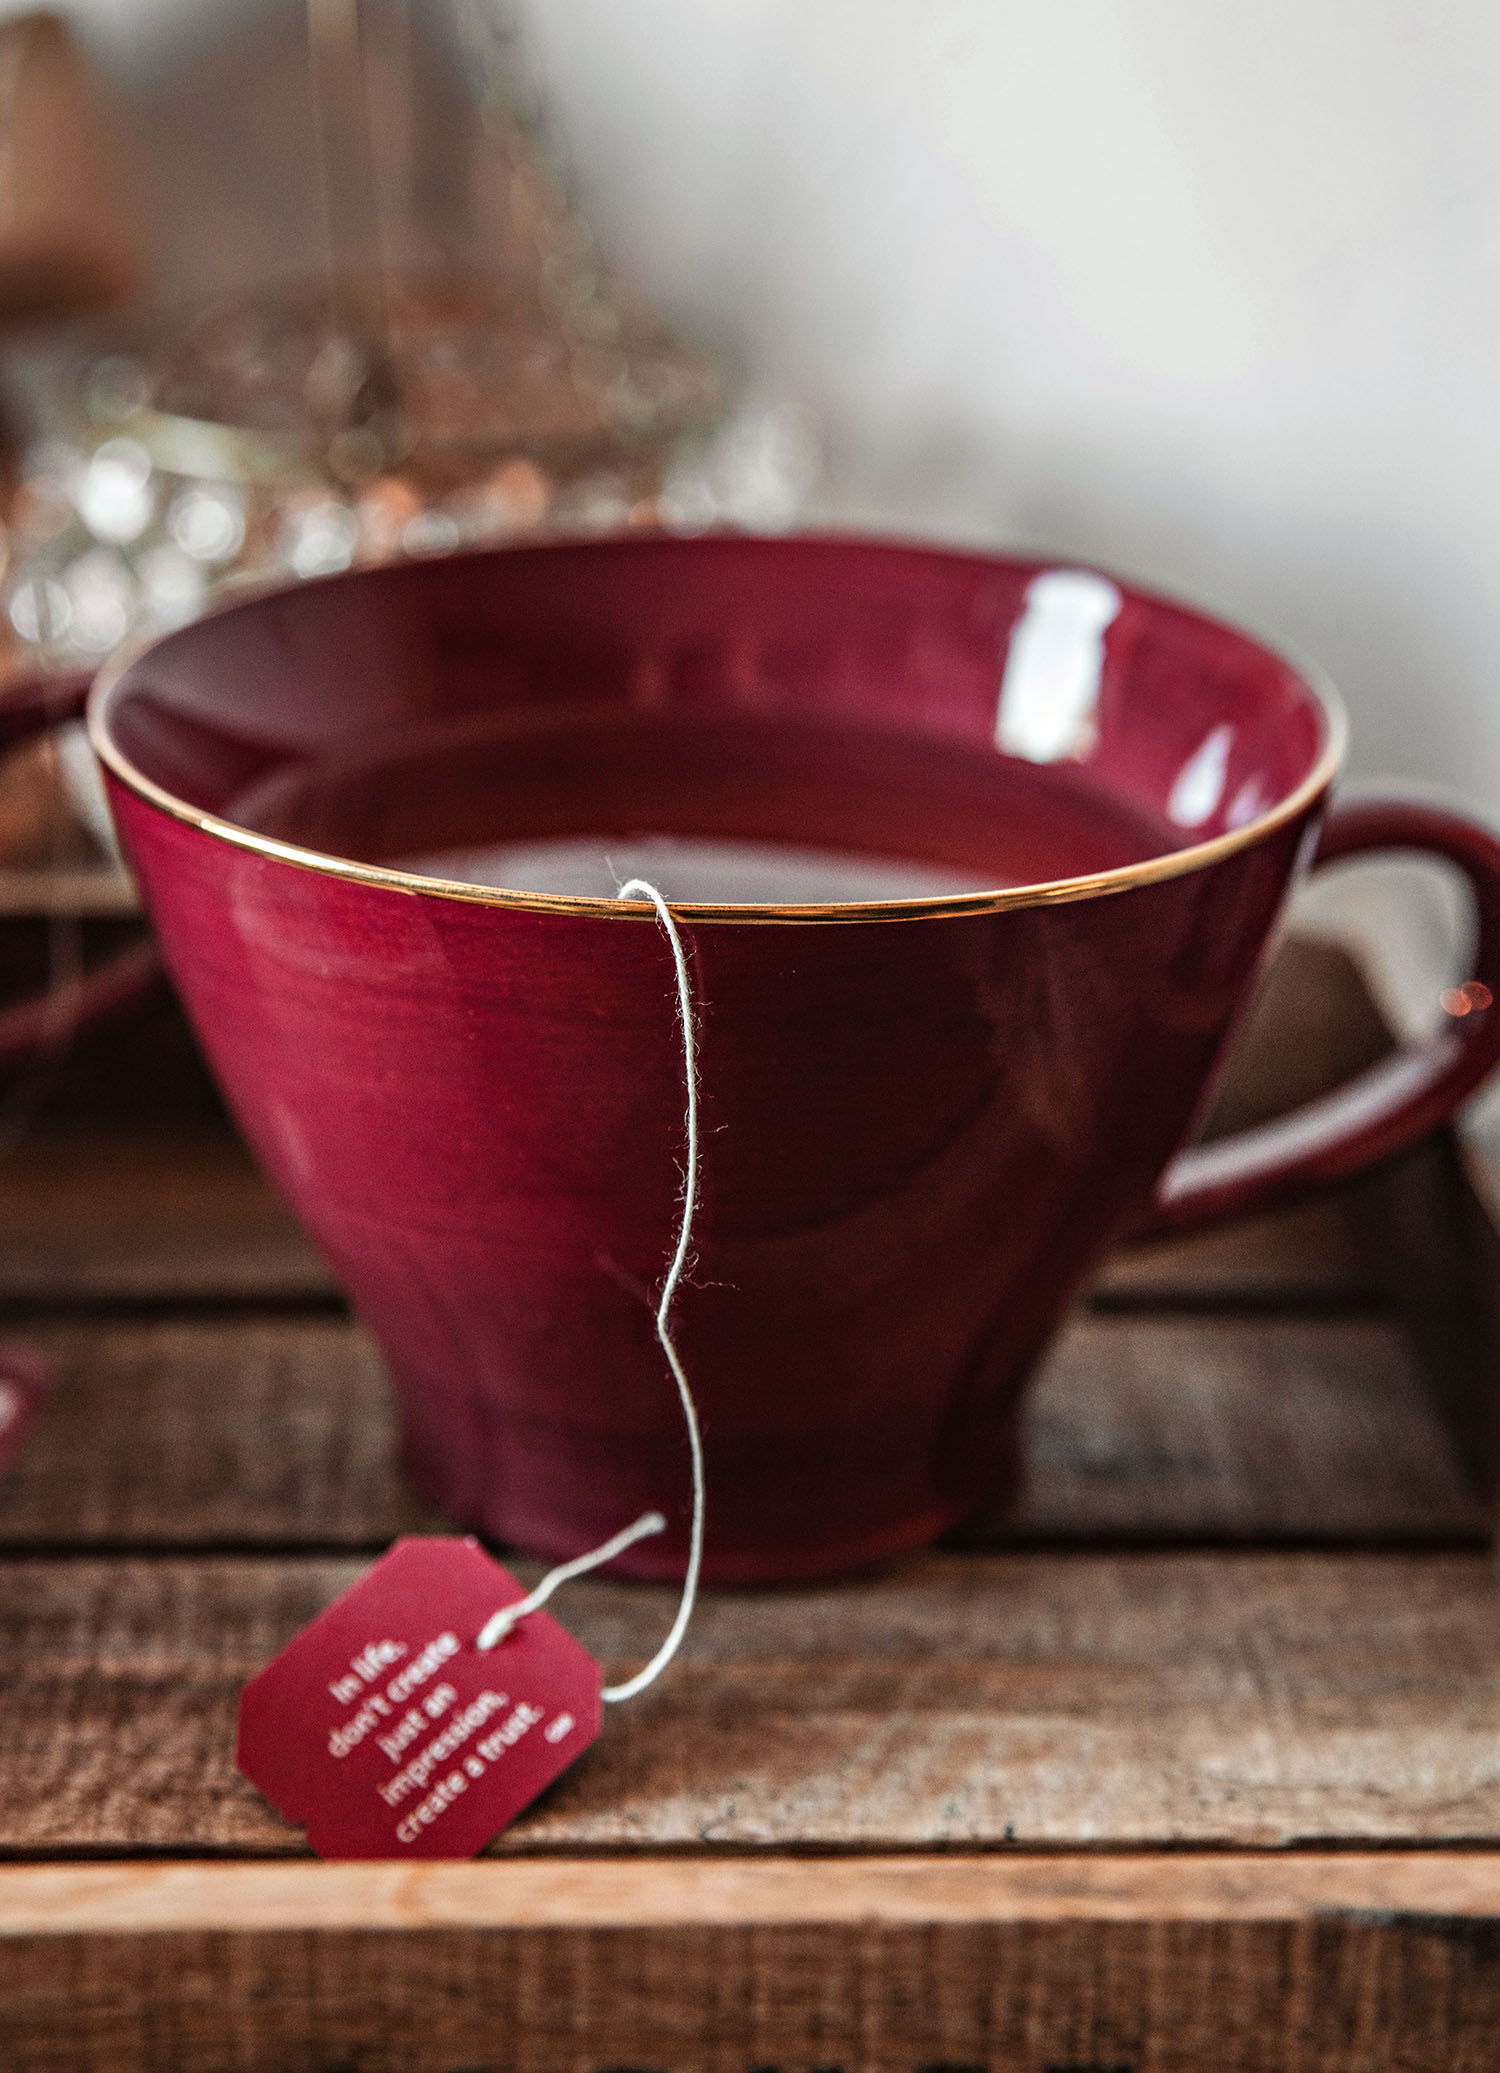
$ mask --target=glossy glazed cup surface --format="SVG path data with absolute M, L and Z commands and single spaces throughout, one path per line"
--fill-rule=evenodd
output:
M 492 832 L 591 832 L 622 769 L 634 810 L 675 815 L 674 831 L 914 854 L 951 867 L 1041 861 L 1045 874 L 969 896 L 858 906 L 677 908 L 699 1008 L 704 1157 L 695 1267 L 675 1327 L 705 1425 L 709 1578 L 780 1582 L 863 1564 L 994 1509 L 1015 1476 L 1020 1391 L 1071 1297 L 1120 1229 L 1148 1214 L 1161 1172 L 1189 1130 L 1316 830 L 1341 743 L 1337 715 L 1294 668 L 1243 636 L 1084 572 L 859 542 L 647 541 L 508 551 L 368 572 L 244 603 L 170 638 L 100 683 L 91 718 L 117 818 L 179 986 L 248 1137 L 327 1255 L 393 1368 L 413 1477 L 459 1521 L 541 1554 L 572 1556 L 654 1506 L 674 1524 L 621 1565 L 646 1576 L 678 1573 L 686 1537 L 687 1453 L 649 1307 L 675 1233 L 684 1092 L 668 950 L 648 906 L 495 892 L 392 870 L 451 811 L 469 840 L 492 805 Z M 1181 1217 L 1389 1148 L 1364 1119 L 1248 1155 L 1250 1172 L 1181 1173 L 1162 1210 Z M 1482 1074 L 1481 1017 L 1423 1080 L 1376 1103 L 1389 1135 Z

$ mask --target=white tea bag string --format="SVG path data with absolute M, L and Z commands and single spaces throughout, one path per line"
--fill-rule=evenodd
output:
M 475 1645 L 482 1650 L 492 1649 L 524 1618 L 542 1607 L 561 1585 L 613 1559 L 636 1542 L 664 1531 L 667 1523 L 662 1514 L 654 1511 L 645 1514 L 598 1547 L 552 1569 L 529 1594 L 495 1613 L 478 1635 Z
M 697 1193 L 698 1163 L 698 1078 L 692 997 L 687 965 L 678 930 L 660 890 L 639 877 L 618 888 L 620 899 L 643 898 L 652 904 L 670 945 L 675 971 L 687 1093 L 686 1127 L 687 1159 L 678 1241 L 656 1305 L 656 1333 L 679 1393 L 691 1458 L 692 1502 L 689 1553 L 678 1610 L 669 1633 L 652 1659 L 632 1678 L 602 1690 L 603 1701 L 616 1704 L 634 1697 L 655 1681 L 677 1653 L 693 1614 L 701 1562 L 704 1519 L 704 1472 L 702 1447 L 695 1404 L 670 1331 L 670 1311 L 689 1257 Z M 596 1549 L 552 1569 L 528 1596 L 496 1613 L 476 1638 L 479 1649 L 492 1649 L 523 1618 L 540 1607 L 561 1584 L 611 1560 L 637 1541 L 663 1531 L 666 1523 L 660 1512 L 648 1512 Z

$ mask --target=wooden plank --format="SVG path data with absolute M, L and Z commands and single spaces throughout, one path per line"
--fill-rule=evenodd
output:
M 1444 1362 L 1454 1379 L 1445 1390 L 1440 1384 L 1431 1393 L 1448 1416 L 1454 1443 L 1484 1501 L 1493 1534 L 1500 1535 L 1500 1179 L 1488 1153 L 1478 1143 L 1450 1141 L 1449 1150 L 1457 1169 L 1453 1206 L 1443 1224 L 1452 1241 L 1447 1273 L 1429 1276 L 1414 1305 L 1414 1339 L 1425 1355 L 1428 1370 Z
M 236 1140 L 226 1135 L 161 1136 L 96 1130 L 85 1132 L 36 1132 L 0 1168 L 0 1302 L 39 1304 L 271 1301 L 333 1303 L 336 1295 L 328 1271 Z
M 1390 1288 L 1420 1358 L 1429 1400 L 1448 1426 L 1456 1453 L 1494 1522 L 1500 1502 L 1500 1191 L 1483 1151 L 1446 1134 L 1421 1155 L 1398 1162 L 1372 1204 L 1371 1243 L 1384 1262 Z
M 1350 1911 L 1500 1920 L 1500 1852 L 1425 1849 L 1417 1851 L 1096 1853 L 1018 1852 L 792 1857 L 754 1853 L 393 1863 L 209 1861 L 0 1865 L 0 1935 L 163 1935 L 192 1930 L 513 1928 L 1039 1921 L 1292 1921 Z
M 0 1489 L 0 1549 L 53 1546 L 378 1548 L 400 1532 L 445 1530 L 446 1522 L 412 1493 L 397 1465 L 394 1405 L 382 1365 L 366 1335 L 345 1318 L 261 1316 L 32 1325 L 26 1343 L 52 1363 L 59 1380 L 37 1426 Z
M 1308 1202 L 1270 1216 L 1252 1218 L 1154 1242 L 1122 1245 L 1107 1258 L 1089 1293 L 1093 1308 L 1114 1311 L 1169 1307 L 1275 1309 L 1290 1306 L 1308 1309 L 1383 1307 L 1389 1296 L 1379 1248 L 1372 1242 L 1366 1187 Z
M 597 1747 L 500 1841 L 503 1853 L 737 1847 L 819 1850 L 1440 1844 L 1500 1846 L 1500 1772 L 1494 1746 L 1500 1694 L 1500 1576 L 1487 1556 L 1048 1555 L 925 1556 L 875 1578 L 781 1594 L 717 1594 L 702 1601 L 681 1660 L 658 1689 L 612 1714 Z M 88 1852 L 295 1853 L 301 1842 L 232 1770 L 235 1711 L 240 1684 L 359 1570 L 352 1561 L 9 1561 L 0 1572 L 0 1648 L 11 1670 L 0 1703 L 0 1851 L 15 1857 Z M 641 1661 L 666 1631 L 674 1593 L 592 1581 L 572 1585 L 558 1607 L 568 1626 L 613 1670 Z
M 1065 1334 L 1037 1383 L 1029 1413 L 1029 1479 L 1016 1515 L 1001 1524 L 1005 1539 L 1300 1541 L 1338 1543 L 1485 1537 L 1487 1511 L 1458 1461 L 1448 1429 L 1430 1401 L 1423 1370 L 1403 1329 L 1387 1317 L 1131 1317 L 1080 1318 Z
M 1032 1397 L 1029 1483 L 1017 1514 L 1000 1519 L 987 1536 L 1011 1541 L 1479 1543 L 1488 1517 L 1462 1476 L 1401 1328 L 1386 1318 L 1225 1319 L 1189 1317 L 1078 1318 L 1065 1334 Z M 0 1550 L 40 1547 L 375 1549 L 400 1532 L 442 1530 L 443 1520 L 411 1493 L 397 1467 L 394 1408 L 381 1363 L 363 1331 L 342 1317 L 236 1316 L 32 1324 L 27 1341 L 53 1363 L 60 1381 L 36 1429 L 0 1488 Z
M 82 1036 L 61 1058 L 40 1059 L 0 1090 L 0 1301 L 14 1304 L 240 1300 L 331 1301 L 333 1283 L 285 1207 L 260 1174 L 227 1116 L 180 1011 L 164 993 L 123 1026 Z M 12 921 L 0 925 L 0 966 L 10 991 L 23 991 L 46 977 L 45 937 Z M 90 956 L 101 955 L 133 932 L 97 922 L 87 928 Z
M 1095 1299 L 1112 1306 L 1186 1301 L 1247 1303 L 1380 1302 L 1387 1286 L 1378 1245 L 1372 1244 L 1368 1187 L 1332 1194 L 1285 1211 L 1151 1244 L 1122 1247 L 1104 1267 Z M 1259 1123 L 1315 1098 L 1388 1052 L 1391 1041 L 1355 964 L 1344 952 L 1326 944 L 1293 938 L 1281 944 L 1202 1125 L 1209 1138 Z
M 0 1874 L 8 1984 L 0 2009 L 0 2056 L 17 2073 L 356 2066 L 364 2073 L 636 2068 L 718 2073 L 845 2067 L 887 2073 L 960 2066 L 1027 2073 L 1286 2073 L 1367 2073 L 1488 2068 L 1500 2012 L 1496 1865 L 1452 1856 L 1253 1861 L 1242 1858 L 844 1863 L 453 1867 L 293 1872 L 303 1901 L 275 1928 L 267 1902 L 285 1896 L 289 1871 L 254 1874 L 273 1888 L 243 1913 L 212 1898 L 232 1880 L 245 1892 L 248 1870 L 198 1866 L 47 1874 L 53 1899 L 16 1914 L 17 1872 Z M 72 1880 L 72 1913 L 89 1919 L 82 1881 L 93 1881 L 93 1934 L 70 1928 L 58 1881 Z M 140 1917 L 121 1919 L 133 1894 Z
M 231 1768 L 239 1684 L 362 1565 L 288 1550 L 362 1548 L 426 1520 L 400 1488 L 380 1365 L 356 1329 L 335 1315 L 33 1319 L 63 1378 L 47 1418 L 0 1495 L 0 1660 L 0 1856 L 124 1860 L 0 1865 L 8 1991 L 0 1999 L 0 2064 L 9 2069 L 475 2069 L 979 2069 L 1485 2069 L 1500 2018 L 1500 1773 L 1493 1756 L 1500 1650 L 1500 1577 L 1478 1553 L 1044 1552 L 1037 1543 L 1186 1539 L 1461 1543 L 1483 1523 L 1448 1447 L 1454 1403 L 1432 1414 L 1403 1328 L 1379 1305 L 1401 1231 L 1428 1214 L 1413 1194 L 1383 1239 L 1356 1195 L 1263 1227 L 1248 1245 L 1202 1239 L 1113 1271 L 1098 1313 L 1071 1326 L 1033 1400 L 1033 1483 L 1006 1550 L 925 1556 L 838 1586 L 704 1600 L 682 1661 L 478 1866 L 321 1868 Z M 285 1223 L 201 1086 L 185 1105 L 92 1065 L 19 1153 L 21 1208 L 0 1208 L 0 1260 L 14 1237 L 20 1299 L 324 1301 Z M 564 1594 L 561 1617 L 613 1668 L 642 1660 L 668 1624 L 674 1594 L 588 1581 Z M 128 1151 L 102 1189 L 98 1146 Z M 86 1546 L 158 1552 L 88 1559 Z
M 140 897 L 130 876 L 102 859 L 96 862 L 28 869 L 0 863 L 0 920 L 8 921 L 27 917 L 63 915 L 81 918 L 126 919 L 142 915 Z

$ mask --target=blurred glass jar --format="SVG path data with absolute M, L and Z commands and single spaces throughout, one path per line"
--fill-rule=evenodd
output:
M 307 579 L 366 562 L 519 536 L 668 524 L 679 505 L 693 522 L 712 505 L 723 445 L 718 387 L 701 363 L 682 357 L 591 351 L 586 365 L 549 335 L 506 342 L 496 329 L 455 335 L 437 327 L 430 338 L 439 404 L 399 458 L 381 453 L 367 470 L 354 434 L 324 437 L 319 426 L 268 425 L 278 390 L 225 382 L 216 392 L 246 410 L 243 419 L 162 409 L 162 362 L 147 354 L 110 352 L 52 391 L 46 430 L 27 450 L 9 506 L 4 611 L 19 660 L 78 668 L 97 661 L 131 633 L 165 630 L 195 616 L 226 581 Z M 215 355 L 239 337 L 269 345 L 268 360 L 297 363 L 320 349 L 312 296 L 260 300 L 202 317 Z M 172 343 L 171 373 L 189 372 L 199 408 L 210 403 L 218 370 L 193 341 Z M 492 363 L 511 344 L 519 375 L 475 380 L 462 355 L 477 339 Z M 466 384 L 489 405 L 483 422 L 466 414 L 455 393 Z
M 308 579 L 360 563 L 502 539 L 666 524 L 694 531 L 722 521 L 776 529 L 794 520 L 816 468 L 816 440 L 796 410 L 726 411 L 723 370 L 652 323 L 618 290 L 559 180 L 503 0 L 309 0 L 304 135 L 287 125 L 285 176 L 304 185 L 309 221 L 322 217 L 328 265 L 318 275 L 216 297 L 50 377 L 7 514 L 8 558 L 1 600 L 16 667 L 93 665 L 126 637 L 184 623 L 228 582 Z

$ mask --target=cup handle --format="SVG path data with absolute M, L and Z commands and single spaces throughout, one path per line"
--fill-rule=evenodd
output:
M 44 993 L 0 1010 L 0 1074 L 23 1063 L 41 1048 L 60 1045 L 84 1029 L 99 1026 L 133 1005 L 148 989 L 162 969 L 155 941 L 128 945 L 90 971 Z M 0 754 L 16 747 L 28 739 L 81 716 L 92 680 L 89 674 L 21 679 L 0 691 Z
M 1273 1121 L 1179 1152 L 1158 1181 L 1154 1210 L 1139 1232 L 1142 1236 L 1272 1206 L 1353 1175 L 1406 1148 L 1448 1117 L 1500 1060 L 1500 842 L 1478 826 L 1454 814 L 1415 804 L 1371 800 L 1335 809 L 1324 826 L 1312 868 L 1371 852 L 1418 851 L 1439 856 L 1462 871 L 1471 889 L 1478 928 L 1470 979 L 1444 996 L 1445 1025 L 1426 1041 L 1399 1049 L 1336 1090 Z

